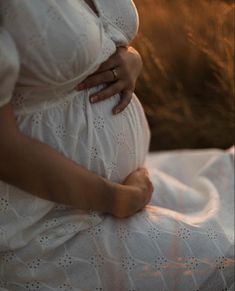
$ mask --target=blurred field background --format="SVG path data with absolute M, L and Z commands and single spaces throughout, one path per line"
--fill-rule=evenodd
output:
M 227 148 L 234 143 L 235 132 L 234 123 L 235 119 L 234 76 L 234 1 L 216 0 L 134 0 L 140 16 L 140 29 L 137 37 L 133 44 L 143 57 L 144 63 L 144 68 L 137 85 L 136 92 L 144 107 L 151 129 L 152 135 L 151 150 L 162 150 L 186 148 L 207 148 L 212 147 Z

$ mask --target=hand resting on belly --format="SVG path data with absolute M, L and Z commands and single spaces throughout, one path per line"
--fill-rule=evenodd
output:
M 87 78 L 81 83 L 76 86 L 77 91 L 82 90 L 97 86 L 105 83 L 109 85 L 106 88 L 97 94 L 90 96 L 91 103 L 95 103 L 106 99 L 116 94 L 120 94 L 121 98 L 119 103 L 113 109 L 113 114 L 117 114 L 123 111 L 127 107 L 131 100 L 135 87 L 137 79 L 141 71 L 142 67 L 142 61 L 141 57 L 137 51 L 132 47 L 118 47 L 115 54 L 112 55 L 107 61 L 102 64 L 96 72 Z

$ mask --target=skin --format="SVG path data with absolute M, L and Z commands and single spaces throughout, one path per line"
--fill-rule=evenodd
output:
M 142 68 L 142 60 L 138 52 L 132 47 L 118 47 L 116 53 L 110 57 L 107 61 L 103 63 L 100 67 L 94 74 L 90 76 L 76 87 L 77 90 L 82 90 L 90 88 L 105 83 L 109 85 L 106 88 L 95 95 L 90 95 L 90 102 L 95 103 L 106 99 L 114 95 L 119 93 L 121 97 L 119 103 L 113 109 L 113 114 L 117 114 L 123 111 L 127 107 L 131 100 L 133 92 L 134 92 L 136 83 L 137 80 Z M 115 82 L 112 70 L 114 67 L 118 73 L 118 77 Z
M 114 183 L 104 178 L 89 171 L 60 154 L 55 150 L 47 145 L 20 132 L 17 126 L 13 110 L 10 103 L 0 108 L 0 180 L 17 187 L 41 198 L 68 205 L 78 209 L 99 211 L 110 214 L 119 218 L 124 218 L 129 217 L 145 207 L 150 201 L 153 190 L 153 186 L 149 178 L 148 171 L 144 168 L 138 169 L 129 175 L 122 184 Z M 105 100 L 115 94 L 119 93 L 121 97 L 119 104 L 113 108 L 114 115 L 124 110 L 130 101 L 135 88 L 135 84 L 142 67 L 142 61 L 140 56 L 137 51 L 130 47 L 119 47 L 114 55 L 109 58 L 94 74 L 90 76 L 83 82 L 77 86 L 77 90 L 82 90 L 104 83 L 109 85 L 95 96 L 90 96 L 90 101 L 93 103 Z M 118 73 L 118 78 L 114 81 L 112 70 L 115 67 Z M 96 11 L 92 1 L 86 0 L 87 4 L 95 11 Z
M 78 209 L 99 211 L 110 214 L 116 217 L 121 218 L 129 217 L 141 209 L 150 201 L 153 189 L 147 170 L 142 168 L 137 170 L 130 174 L 122 184 L 114 183 L 104 178 L 89 171 L 60 154 L 52 148 L 47 145 L 25 135 L 18 130 L 11 104 L 8 104 L 0 108 L 0 180 L 17 187 L 41 198 L 59 203 L 66 204 Z

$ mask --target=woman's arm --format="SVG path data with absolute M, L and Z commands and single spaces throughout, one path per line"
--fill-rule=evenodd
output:
M 93 173 L 76 164 L 45 144 L 26 136 L 19 131 L 16 124 L 14 114 L 10 104 L 0 108 L 0 180 L 8 183 L 39 197 L 59 203 L 66 204 L 82 210 L 94 210 L 109 213 L 119 217 L 125 217 L 133 214 L 146 205 L 146 203 L 152 192 L 150 182 L 146 174 L 139 172 L 130 179 L 126 181 L 126 185 L 116 184 Z
M 72 161 L 66 158 L 45 144 L 24 135 L 18 130 L 10 104 L 0 109 L 0 180 L 16 186 L 40 197 L 46 199 L 60 203 L 71 205 L 80 209 L 93 209 L 101 211 L 108 212 L 111 207 L 109 198 L 112 198 L 114 184 L 106 180 L 99 176 L 92 173 L 77 165 Z

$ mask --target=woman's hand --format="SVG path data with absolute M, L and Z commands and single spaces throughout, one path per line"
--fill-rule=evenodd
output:
M 111 214 L 119 218 L 125 218 L 133 215 L 137 212 L 142 209 L 148 204 L 151 199 L 153 190 L 153 186 L 149 178 L 148 171 L 144 168 L 140 168 L 129 175 L 125 180 L 122 185 L 117 192 L 114 201 L 113 210 L 112 208 Z
M 117 114 L 124 110 L 132 99 L 132 95 L 135 89 L 136 82 L 142 68 L 142 60 L 138 52 L 132 47 L 118 47 L 116 51 L 107 61 L 103 63 L 95 73 L 91 75 L 76 87 L 77 91 L 82 90 L 106 83 L 107 87 L 98 93 L 94 95 L 90 96 L 90 102 L 95 103 L 99 101 L 104 100 L 116 94 L 120 94 L 120 101 L 113 109 L 113 114 Z

